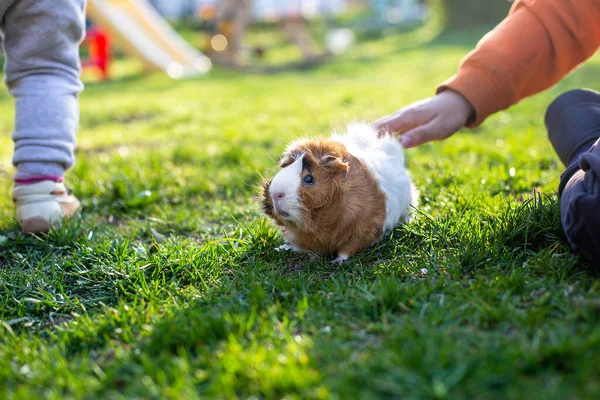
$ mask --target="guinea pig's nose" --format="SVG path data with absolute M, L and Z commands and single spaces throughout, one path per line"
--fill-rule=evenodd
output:
M 283 199 L 285 196 L 286 195 L 282 192 L 278 192 L 274 194 L 274 198 L 278 200 L 281 199 Z

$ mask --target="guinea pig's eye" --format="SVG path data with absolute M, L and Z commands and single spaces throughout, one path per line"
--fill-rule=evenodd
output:
M 304 177 L 304 183 L 308 185 L 313 185 L 315 182 L 315 180 L 313 176 L 309 174 Z

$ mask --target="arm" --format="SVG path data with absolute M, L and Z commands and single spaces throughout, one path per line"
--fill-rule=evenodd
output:
M 492 113 L 506 108 L 526 97 L 539 92 L 553 85 L 596 52 L 600 43 L 600 0 L 522 0 L 515 3 L 508 17 L 495 29 L 483 38 L 474 51 L 465 57 L 457 74 L 441 85 L 438 89 L 438 93 L 449 88 L 463 95 L 475 107 L 475 117 L 470 125 L 476 126 Z
M 403 140 L 407 148 L 432 140 L 444 139 L 465 125 L 472 127 L 479 125 L 492 113 L 506 108 L 523 98 L 539 92 L 551 86 L 588 58 L 593 55 L 600 45 L 600 0 L 520 0 L 515 3 L 506 19 L 480 41 L 478 45 L 461 63 L 458 73 L 438 87 L 437 96 L 414 105 L 409 106 L 374 123 L 378 129 L 408 135 Z

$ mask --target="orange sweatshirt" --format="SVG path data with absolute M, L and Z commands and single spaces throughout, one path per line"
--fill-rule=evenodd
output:
M 512 7 L 508 17 L 478 43 L 477 47 L 462 60 L 458 73 L 437 88 L 438 93 L 448 88 L 460 93 L 472 104 L 475 110 L 475 115 L 467 124 L 470 128 L 480 124 L 492 113 L 505 109 L 526 97 L 539 92 L 553 85 L 580 64 L 594 54 L 600 45 L 600 0 L 517 0 Z

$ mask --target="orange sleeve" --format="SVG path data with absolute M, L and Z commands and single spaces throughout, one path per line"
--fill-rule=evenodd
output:
M 475 108 L 475 116 L 467 123 L 470 128 L 480 124 L 492 113 L 505 109 L 526 97 L 539 92 L 553 85 L 581 63 L 593 55 L 600 45 L 600 0 L 517 0 L 513 6 L 507 18 L 480 41 L 475 49 L 462 60 L 458 73 L 437 88 L 438 93 L 449 88 L 463 95 Z

